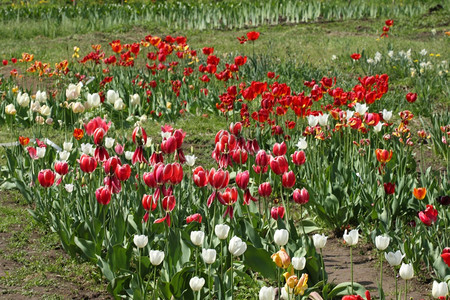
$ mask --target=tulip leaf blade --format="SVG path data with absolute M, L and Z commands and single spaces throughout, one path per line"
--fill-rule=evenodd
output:
M 260 273 L 265 277 L 272 278 L 270 279 L 276 280 L 276 266 L 272 261 L 270 253 L 263 249 L 258 249 L 251 245 L 248 245 L 245 253 L 244 254 L 245 259 L 243 263 L 253 270 Z

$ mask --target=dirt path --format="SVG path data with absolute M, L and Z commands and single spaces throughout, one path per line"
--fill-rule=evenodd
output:
M 370 291 L 372 296 L 378 297 L 378 290 L 377 283 L 380 276 L 379 261 L 375 252 L 369 244 L 364 246 L 359 246 L 353 249 L 354 275 L 354 281 L 359 283 L 364 286 Z M 324 259 L 329 278 L 329 281 L 338 283 L 351 281 L 350 260 L 349 247 L 343 245 L 342 239 L 333 238 L 328 240 L 325 248 L 323 249 Z M 414 277 L 408 284 L 408 299 L 431 299 L 431 285 L 419 281 Z M 383 288 L 386 299 L 394 299 L 395 291 L 395 274 L 393 268 L 384 260 L 383 269 Z M 399 276 L 398 281 L 398 290 L 402 292 L 402 299 L 404 299 L 404 281 Z
M 16 193 L 1 191 L 0 196 L 0 299 L 20 300 L 25 299 L 110 299 L 106 289 L 106 284 L 101 278 L 95 267 L 86 263 L 80 263 L 70 258 L 60 247 L 59 239 L 56 234 L 45 231 L 42 227 L 32 220 L 24 204 L 20 203 L 21 196 Z

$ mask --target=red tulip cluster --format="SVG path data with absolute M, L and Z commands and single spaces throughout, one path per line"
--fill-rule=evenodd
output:
M 383 26 L 382 30 L 383 32 L 380 37 L 388 37 L 388 33 L 390 29 L 391 26 L 392 28 L 394 21 L 391 19 L 387 20 L 386 19 L 385 24 L 387 26 Z
M 420 211 L 418 215 L 423 224 L 427 225 L 425 226 L 430 226 L 436 222 L 437 220 L 438 211 L 431 205 L 427 205 L 425 210 L 424 211 Z

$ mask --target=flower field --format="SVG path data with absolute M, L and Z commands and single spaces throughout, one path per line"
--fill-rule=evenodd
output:
M 445 22 L 449 7 L 431 2 L 379 3 L 368 1 L 301 2 L 285 0 L 260 2 L 171 2 L 112 4 L 80 3 L 1 5 L 5 45 L 11 45 L 10 50 L 0 52 L 0 118 L 2 149 L 0 189 L 19 191 L 33 220 L 55 233 L 62 248 L 71 257 L 94 266 L 107 284 L 107 291 L 113 298 L 146 299 L 404 299 L 418 281 L 429 289 L 420 295 L 443 299 L 449 296 L 450 270 L 450 205 L 449 156 L 450 128 L 448 67 L 450 33 Z M 350 259 L 350 281 L 330 280 L 324 263 L 328 239 L 339 239 Z M 353 257 L 361 244 L 373 248 L 377 268 L 376 288 L 370 288 L 354 276 Z M 395 290 L 384 288 L 386 268 L 395 275 Z M 37 35 L 49 44 L 28 45 L 22 41 Z M 412 28 L 409 19 L 419 18 L 423 26 Z M 29 30 L 19 29 L 19 23 L 31 25 Z M 296 42 L 294 32 L 305 34 Z M 327 22 L 333 23 L 339 29 L 329 29 Z

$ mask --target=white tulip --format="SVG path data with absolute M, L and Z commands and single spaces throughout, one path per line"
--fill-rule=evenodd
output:
M 388 50 L 388 55 L 391 59 L 394 55 L 394 51 L 390 50 L 389 52 Z
M 356 103 L 354 107 L 355 108 L 355 112 L 356 112 L 360 115 L 362 116 L 367 112 L 368 108 L 366 104 L 364 104 Z
M 186 161 L 186 165 L 190 167 L 194 166 L 195 162 L 197 158 L 195 155 L 186 155 L 185 157 Z
M 165 255 L 163 251 L 155 250 L 151 250 L 149 254 L 150 262 L 153 264 L 151 265 L 157 266 L 161 264 L 164 259 Z
M 46 119 L 45 122 L 47 125 L 52 125 L 54 123 L 53 118 L 50 117 Z
M 82 143 L 81 146 L 81 150 L 84 154 L 88 155 L 92 152 L 93 146 L 92 144 L 88 143 Z
M 374 128 L 374 132 L 378 132 L 376 133 L 380 132 L 383 126 L 383 124 L 384 123 L 380 122 L 375 126 L 372 128 Z
M 327 126 L 328 124 L 328 120 L 329 114 L 322 114 L 324 115 L 319 115 L 318 117 L 318 121 L 321 126 Z
M 137 248 L 143 248 L 147 245 L 148 241 L 148 237 L 145 235 L 134 235 L 133 241 Z
M 147 115 L 143 114 L 145 115 L 141 115 L 140 117 L 140 121 L 142 124 L 146 122 L 147 120 Z
M 44 116 L 49 116 L 51 114 L 51 110 L 49 106 L 45 105 L 43 105 L 40 109 L 40 114 Z
M 313 241 L 315 248 L 321 249 L 325 247 L 327 241 L 327 237 L 323 234 L 322 235 L 316 234 L 314 235 L 313 236 Z
M 113 147 L 114 145 L 115 140 L 114 138 L 106 137 L 105 140 L 105 147 L 108 148 L 108 149 Z
M 113 90 L 108 90 L 106 98 L 109 103 L 113 105 L 114 105 L 117 100 L 118 100 L 120 96 L 119 96 L 118 92 L 117 92 Z
M 380 236 L 382 235 L 375 237 L 375 244 L 377 249 L 381 251 L 385 250 L 389 245 L 390 241 L 390 237 L 386 236 Z
M 387 122 L 389 122 L 391 120 L 392 116 L 393 116 L 392 111 L 388 111 L 385 109 L 383 109 L 382 113 L 383 119 Z
M 125 157 L 127 160 L 131 160 L 133 156 L 134 152 L 130 151 L 125 151 Z
M 344 233 L 343 237 L 346 243 L 350 246 L 356 245 L 358 242 L 359 234 L 357 229 L 351 230 L 350 233 L 347 234 L 347 228 Z
M 235 236 L 232 238 L 231 238 L 228 249 L 233 256 L 239 256 L 243 254 L 247 249 L 247 244 L 240 239 L 239 237 Z
M 382 54 L 380 52 L 376 52 L 374 58 L 375 62 L 380 62 L 382 58 Z
M 114 104 L 114 108 L 119 111 L 124 109 L 125 107 L 125 105 L 122 99 L 120 97 Z
M 292 264 L 295 270 L 299 270 L 299 271 L 304 269 L 306 265 L 306 258 L 304 257 L 293 257 L 292 260 Z
M 70 152 L 65 151 L 61 151 L 60 153 L 59 151 L 59 156 L 61 161 L 67 161 L 70 156 Z
M 130 96 L 130 105 L 136 106 L 140 105 L 140 98 L 139 94 L 135 94 Z
M 422 49 L 420 52 L 421 55 L 424 56 L 427 54 L 427 50 L 426 49 Z
M 74 185 L 72 184 L 65 184 L 65 189 L 68 193 L 72 193 L 73 189 L 74 189 Z
M 388 262 L 391 266 L 398 266 L 402 262 L 403 256 L 400 250 L 397 250 L 394 254 L 394 252 L 385 253 L 385 257 Z
M 27 107 L 29 105 L 30 101 L 29 95 L 27 93 L 23 93 L 19 92 L 17 96 L 17 102 L 20 106 L 25 107 Z
M 289 300 L 293 298 L 294 296 L 294 289 L 290 288 L 289 287 L 286 283 L 285 285 L 282 289 L 281 287 L 281 299 L 285 300 Z
M 197 246 L 201 246 L 202 245 L 204 240 L 205 234 L 203 231 L 192 231 L 190 234 L 190 238 L 192 243 Z
M 70 152 L 72 150 L 73 144 L 72 142 L 65 142 L 64 141 L 63 146 L 64 151 Z
M 228 235 L 230 228 L 228 225 L 224 224 L 217 224 L 215 227 L 215 233 L 218 238 L 222 240 L 226 239 L 228 236 Z
M 438 283 L 437 281 L 433 281 L 432 292 L 432 296 L 435 298 L 443 297 L 445 298 L 448 294 L 448 286 L 446 282 L 444 282 Z
M 194 292 L 196 292 L 200 291 L 203 287 L 205 283 L 205 279 L 204 278 L 200 278 L 196 276 L 192 278 L 191 278 L 189 282 L 189 284 L 191 288 Z
M 354 113 L 354 111 L 348 110 L 346 112 L 346 120 L 348 120 L 353 117 Z
M 409 280 L 413 278 L 414 274 L 414 272 L 413 267 L 411 263 L 409 264 L 402 263 L 402 265 L 400 268 L 399 273 L 401 277 L 405 280 Z
M 17 112 L 14 105 L 12 104 L 10 104 L 6 106 L 5 109 L 5 113 L 9 115 L 15 115 Z
M 43 158 L 45 155 L 46 151 L 46 147 L 37 147 L 36 150 L 36 154 L 39 158 Z
M 38 101 L 34 101 L 32 102 L 30 107 L 31 111 L 36 112 L 40 112 L 41 108 L 41 106 L 39 102 Z
M 45 120 L 42 116 L 36 116 L 35 121 L 37 124 L 42 125 L 44 124 Z
M 263 287 L 260 289 L 259 296 L 259 300 L 274 300 L 275 298 L 275 289 L 272 287 Z
M 47 99 L 47 95 L 45 91 L 41 92 L 39 89 L 36 93 L 35 98 L 36 101 L 41 102 L 45 102 Z
M 299 140 L 297 144 L 298 145 L 296 145 L 299 150 L 303 150 L 307 148 L 308 144 L 307 145 L 306 138 L 304 137 L 300 138 L 299 139 Z
M 319 118 L 318 117 L 313 115 L 309 115 L 307 118 L 308 124 L 311 127 L 313 127 L 317 125 L 319 121 Z
M 73 113 L 82 113 L 86 110 L 85 109 L 84 105 L 80 102 L 76 102 L 72 104 L 72 109 Z
M 215 262 L 216 258 L 216 250 L 214 249 L 202 249 L 202 257 L 205 263 L 207 264 L 211 264 Z
M 89 107 L 94 108 L 99 107 L 101 103 L 101 99 L 98 93 L 96 93 L 92 94 L 88 93 L 87 98 L 87 102 L 89 105 Z
M 281 230 L 276 230 L 274 234 L 274 242 L 279 246 L 283 246 L 287 244 L 289 237 L 289 232 L 285 229 L 279 229 Z
M 67 100 L 73 100 L 77 99 L 80 95 L 81 93 L 81 89 L 83 85 L 80 81 L 77 85 L 73 84 L 69 84 L 68 88 L 66 90 L 66 96 Z

